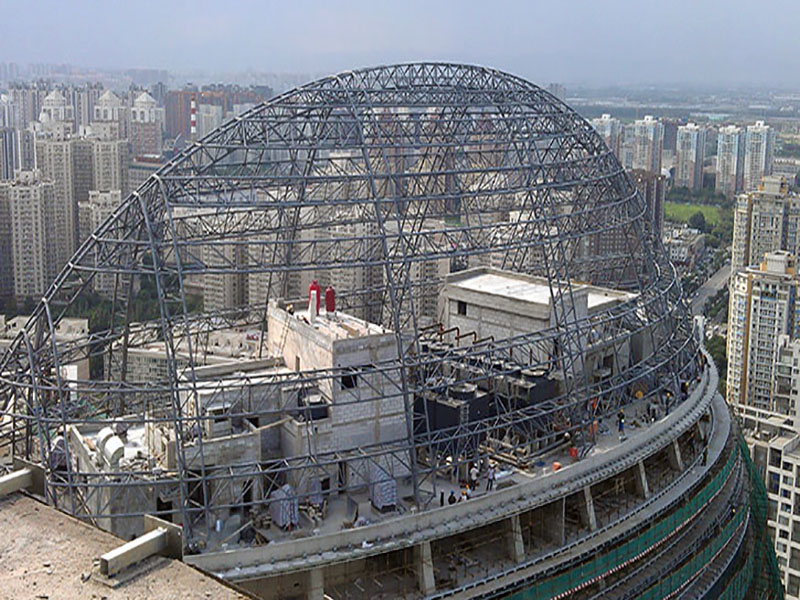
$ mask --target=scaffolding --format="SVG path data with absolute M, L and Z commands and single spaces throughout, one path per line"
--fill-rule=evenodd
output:
M 583 457 L 596 441 L 598 423 L 613 423 L 618 411 L 636 398 L 668 412 L 686 397 L 687 383 L 699 375 L 702 363 L 678 279 L 653 228 L 651 214 L 615 157 L 585 120 L 547 92 L 517 77 L 483 67 L 433 63 L 416 63 L 345 72 L 292 90 L 252 109 L 194 143 L 135 190 L 81 246 L 48 291 L 0 364 L 0 451 L 44 465 L 48 501 L 97 524 L 154 513 L 182 525 L 187 546 L 201 552 L 224 515 L 259 509 L 274 491 L 290 484 L 301 510 L 321 511 L 319 497 L 361 490 L 376 471 L 398 482 L 398 496 L 420 511 L 438 502 L 443 481 L 465 480 L 472 466 L 529 468 L 549 452 L 568 443 Z M 542 328 L 497 334 L 448 328 L 441 295 L 453 273 L 486 267 L 544 282 L 549 316 Z M 389 336 L 392 350 L 354 365 L 312 365 L 276 360 L 275 317 L 305 311 L 311 281 L 336 289 L 336 315 L 377 339 Z M 377 410 L 378 406 L 400 411 L 402 426 L 366 439 L 337 439 L 334 447 L 324 445 L 314 411 Z M 205 373 L 214 368 L 209 338 L 223 331 L 237 331 L 255 344 L 250 360 L 265 372 L 257 380 L 234 370 L 215 379 L 215 405 L 206 404 Z M 291 453 L 250 455 L 228 460 L 218 452 L 221 414 L 237 426 L 236 435 L 269 438 L 270 431 L 292 427 L 299 441 Z M 75 448 L 100 449 L 99 431 L 106 427 L 153 448 L 163 439 L 163 459 L 153 451 L 97 468 Z M 110 290 L 101 319 L 82 340 L 58 340 L 57 324 L 96 296 L 96 279 Z M 466 385 L 489 398 L 485 407 L 455 421 L 439 422 L 429 412 Z M 237 306 L 193 311 L 192 293 L 201 281 L 247 288 Z M 612 302 L 587 309 L 586 286 L 628 293 Z M 134 365 L 156 347 L 159 371 L 136 377 Z M 543 379 L 553 384 L 535 397 L 530 390 Z M 154 320 L 136 321 L 154 308 Z M 86 363 L 91 375 L 70 367 Z

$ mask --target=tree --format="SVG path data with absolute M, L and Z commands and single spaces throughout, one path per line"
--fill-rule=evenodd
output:
M 690 227 L 697 229 L 702 232 L 704 232 L 706 228 L 706 223 L 704 215 L 702 211 L 698 211 L 689 218 L 688 223 Z
M 725 385 L 727 370 L 726 341 L 723 336 L 715 335 L 706 341 L 706 348 L 717 366 L 719 377 L 719 391 L 725 396 Z

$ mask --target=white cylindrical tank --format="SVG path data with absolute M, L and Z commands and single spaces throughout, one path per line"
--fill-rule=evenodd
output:
M 107 440 L 103 448 L 103 455 L 110 468 L 115 469 L 119 467 L 119 464 L 124 454 L 124 444 L 118 436 L 114 435 Z
M 96 448 L 97 452 L 102 453 L 105 445 L 109 438 L 113 437 L 115 433 L 111 427 L 107 426 L 101 429 L 98 433 L 95 441 L 96 443 Z

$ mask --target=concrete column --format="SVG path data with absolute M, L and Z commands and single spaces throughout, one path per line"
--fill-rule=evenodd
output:
M 418 586 L 423 595 L 428 595 L 435 592 L 435 581 L 430 542 L 426 541 L 419 544 L 414 547 L 415 561 L 415 566 Z
M 668 456 L 670 465 L 674 470 L 679 471 L 683 471 L 683 466 L 681 454 L 677 438 L 670 445 L 668 449 Z
M 522 536 L 520 520 L 519 515 L 513 515 L 508 521 L 508 531 L 507 535 L 508 547 L 508 553 L 511 559 L 516 563 L 521 563 L 525 558 L 525 553 L 524 542 Z
M 562 498 L 543 507 L 543 532 L 546 539 L 559 547 L 564 545 L 565 541 L 565 497 Z
M 595 531 L 597 528 L 597 522 L 596 515 L 593 504 L 593 499 L 591 493 L 590 486 L 583 487 L 582 496 L 582 509 L 583 507 L 582 516 L 583 524 L 588 527 L 590 531 Z
M 317 568 L 309 571 L 308 574 L 307 600 L 324 600 L 324 573 L 322 568 Z
M 639 496 L 647 500 L 650 496 L 649 488 L 645 468 L 643 461 L 639 461 L 634 469 L 635 469 L 635 475 L 634 479 L 636 486 L 636 491 Z

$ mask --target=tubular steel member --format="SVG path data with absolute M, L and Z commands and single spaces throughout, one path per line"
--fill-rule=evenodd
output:
M 288 531 L 298 527 L 295 507 L 317 516 L 327 500 L 370 491 L 372 506 L 398 507 L 405 497 L 421 511 L 438 499 L 441 485 L 493 460 L 526 465 L 569 439 L 586 454 L 595 440 L 597 420 L 611 418 L 640 391 L 640 400 L 670 407 L 682 400 L 682 385 L 698 375 L 698 351 L 678 279 L 651 224 L 649 210 L 613 154 L 583 118 L 541 88 L 514 76 L 484 67 L 434 63 L 416 63 L 352 71 L 315 81 L 253 108 L 194 143 L 132 193 L 77 250 L 0 362 L 0 452 L 42 462 L 49 501 L 126 536 L 137 534 L 142 514 L 155 514 L 183 526 L 186 548 L 198 552 L 227 538 L 267 505 Z M 503 311 L 502 303 L 525 302 L 539 318 L 499 328 L 480 311 Z M 306 313 L 308 284 L 336 290 L 334 310 L 314 319 Z M 59 325 L 92 305 L 87 334 L 70 338 Z M 480 307 L 455 297 L 456 286 L 466 293 L 494 295 Z M 98 432 L 108 426 L 119 440 L 107 445 Z

